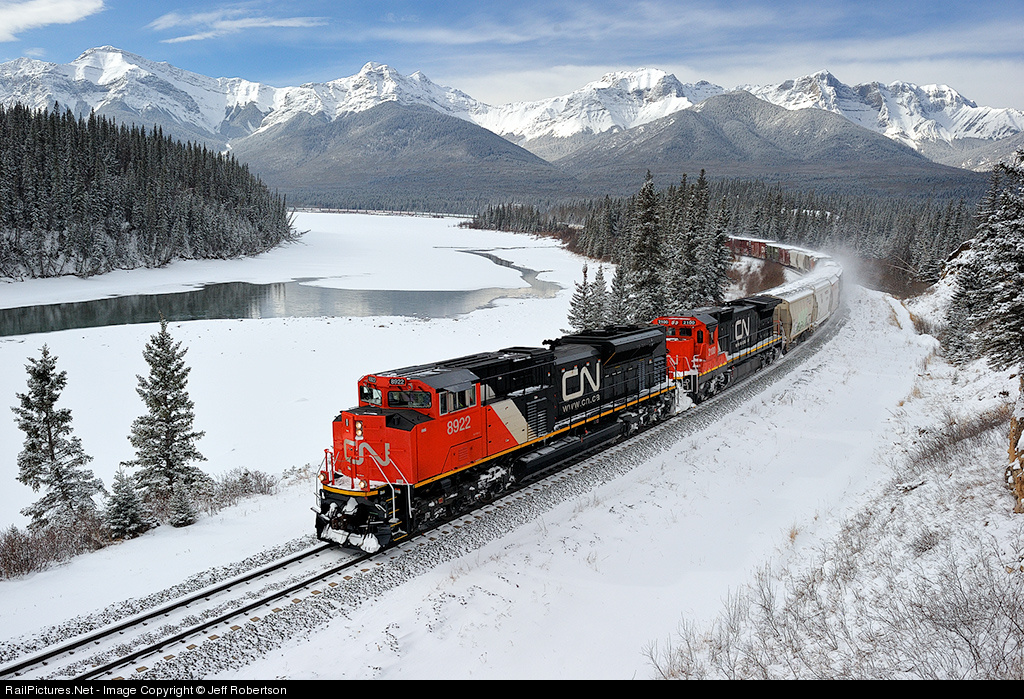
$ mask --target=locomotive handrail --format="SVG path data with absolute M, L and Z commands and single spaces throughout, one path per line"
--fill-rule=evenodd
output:
M 392 512 L 392 518 L 397 520 L 397 491 L 395 485 L 386 476 L 381 465 L 374 460 L 381 475 L 384 483 L 386 483 L 391 492 Z M 397 464 L 393 462 L 388 462 L 392 465 L 403 481 L 412 486 L 412 483 L 404 474 Z

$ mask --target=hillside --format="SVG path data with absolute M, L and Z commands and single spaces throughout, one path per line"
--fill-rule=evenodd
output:
M 365 111 L 347 113 L 329 121 L 324 114 L 303 115 L 268 128 L 238 142 L 232 152 L 293 200 L 305 204 L 356 208 L 399 209 L 456 212 L 476 211 L 499 193 L 508 198 L 552 198 L 576 195 L 580 189 L 574 179 L 540 158 L 481 127 L 421 105 L 404 105 L 390 100 Z

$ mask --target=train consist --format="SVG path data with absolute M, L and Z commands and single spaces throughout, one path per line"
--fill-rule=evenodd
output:
M 325 451 L 315 529 L 319 538 L 372 553 L 424 527 L 457 514 L 574 455 L 593 451 L 669 416 L 726 388 L 729 384 L 765 366 L 828 320 L 837 310 L 841 296 L 841 268 L 828 256 L 768 241 L 732 239 L 733 253 L 776 262 L 804 273 L 799 279 L 760 295 L 656 319 L 648 326 L 612 326 L 546 341 L 544 347 L 515 347 L 364 376 L 358 383 L 359 406 L 341 412 L 333 421 L 333 448 Z

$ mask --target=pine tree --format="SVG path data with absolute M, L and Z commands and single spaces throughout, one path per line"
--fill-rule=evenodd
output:
M 102 483 L 86 465 L 93 459 L 84 452 L 80 439 L 72 434 L 72 418 L 70 409 L 55 407 L 67 382 L 66 371 L 56 372 L 56 357 L 49 353 L 48 347 L 43 345 L 40 359 L 30 359 L 26 369 L 29 375 L 27 393 L 15 395 L 21 405 L 13 407 L 18 427 L 26 434 L 24 446 L 17 459 L 19 469 L 18 480 L 36 491 L 45 490 L 44 497 L 21 512 L 32 519 L 31 527 L 44 527 L 56 520 L 77 522 L 94 514 L 96 509 L 93 496 L 103 491 Z
M 620 264 L 616 269 L 607 298 L 606 307 L 606 319 L 609 324 L 624 324 L 629 323 L 632 316 L 629 293 L 628 273 L 624 265 Z
M 609 323 L 608 316 L 608 293 L 607 284 L 605 278 L 603 265 L 600 265 L 592 283 L 591 290 L 591 314 L 589 326 L 593 328 L 599 328 L 603 327 Z
M 728 247 L 728 233 L 729 213 L 724 198 L 715 220 L 714 227 L 706 232 L 698 241 L 697 252 L 699 280 L 696 286 L 698 290 L 697 303 L 715 305 L 723 304 L 725 291 L 729 283 L 728 272 L 731 261 L 731 254 Z
M 183 478 L 178 478 L 173 485 L 173 490 L 170 502 L 170 509 L 169 522 L 172 526 L 177 527 L 189 526 L 195 522 L 197 518 L 195 507 L 189 495 L 189 489 Z
M 584 263 L 582 271 L 583 277 L 581 282 L 575 284 L 575 290 L 569 306 L 568 321 L 571 332 L 577 333 L 587 328 L 590 314 L 592 297 L 590 285 L 588 281 L 588 268 Z
M 105 512 L 105 521 L 112 537 L 116 539 L 124 539 L 133 538 L 143 533 L 149 529 L 149 524 L 146 518 L 142 503 L 133 478 L 126 473 L 122 468 L 115 474 L 110 495 Z
M 658 194 L 655 190 L 652 175 L 648 172 L 643 185 L 637 196 L 632 220 L 631 243 L 628 261 L 632 301 L 632 319 L 641 323 L 647 323 L 665 312 L 664 276 L 664 256 Z
M 194 405 L 186 389 L 190 369 L 183 360 L 187 350 L 182 348 L 182 343 L 173 341 L 167 329 L 167 322 L 162 318 L 159 332 L 151 337 L 143 353 L 150 370 L 149 378 L 137 376 L 139 384 L 137 391 L 148 411 L 134 421 L 129 439 L 136 452 L 136 458 L 122 465 L 139 468 L 138 479 L 147 500 L 159 509 L 166 506 L 172 496 L 175 482 L 180 480 L 185 487 L 208 480 L 208 476 L 191 462 L 206 460 L 194 444 L 206 433 L 193 431 Z
M 956 283 L 950 303 L 946 311 L 947 330 L 943 342 L 943 347 L 946 357 L 954 364 L 961 366 L 978 357 L 971 326 L 972 320 L 976 314 L 976 306 L 980 300 L 979 296 L 987 290 L 980 286 L 982 276 L 979 271 L 980 262 L 975 249 L 968 249 L 963 251 L 947 264 L 947 274 L 955 274 Z

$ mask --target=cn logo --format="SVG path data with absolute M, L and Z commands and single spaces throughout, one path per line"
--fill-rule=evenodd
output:
M 736 320 L 734 327 L 734 337 L 737 342 L 744 340 L 750 336 L 750 318 Z
M 357 466 L 362 464 L 367 455 L 380 467 L 382 468 L 391 464 L 390 455 L 390 443 L 384 443 L 384 456 L 383 460 L 367 442 L 358 442 L 358 449 L 355 449 L 357 443 L 353 440 L 344 440 L 344 456 L 345 460 L 352 464 Z M 356 458 L 350 456 L 349 447 L 352 447 L 356 452 Z
M 598 360 L 594 370 L 594 374 L 591 374 L 590 368 L 585 366 L 581 369 L 577 367 L 563 373 L 562 378 L 562 393 L 564 401 L 571 400 L 583 396 L 585 392 L 585 383 L 590 385 L 591 390 L 596 392 L 600 389 L 601 379 L 601 364 Z M 578 384 L 572 380 L 579 376 Z M 570 390 L 570 383 L 574 384 L 574 390 Z

